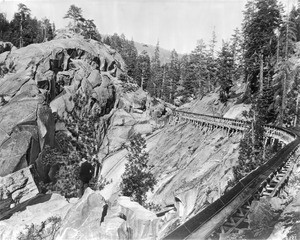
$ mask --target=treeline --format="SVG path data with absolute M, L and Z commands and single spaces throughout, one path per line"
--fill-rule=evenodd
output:
M 19 47 L 24 47 L 30 44 L 43 42 L 52 40 L 55 36 L 55 24 L 46 18 L 39 20 L 35 17 L 31 17 L 31 10 L 24 4 L 20 3 L 18 6 L 18 11 L 14 15 L 13 19 L 9 22 L 4 13 L 0 13 L 0 41 L 7 41 L 12 42 L 14 46 Z M 74 32 L 83 36 L 84 38 L 98 40 L 96 41 L 101 41 L 101 36 L 96 27 L 94 20 L 88 19 L 83 16 L 82 9 L 74 5 L 71 5 L 66 14 L 64 18 L 71 20 L 68 25 L 68 28 Z
M 295 126 L 299 126 L 299 114 L 298 107 L 300 96 L 299 79 L 299 66 L 295 58 L 295 53 L 299 54 L 299 48 L 296 44 L 300 39 L 300 11 L 295 6 L 290 12 L 286 13 L 283 8 L 277 0 L 252 0 L 247 3 L 242 27 L 243 41 L 242 47 L 243 53 L 243 76 L 244 80 L 248 85 L 247 93 L 244 97 L 244 102 L 251 103 L 251 108 L 247 116 L 252 122 L 248 132 L 245 133 L 240 145 L 239 164 L 234 170 L 237 180 L 246 174 L 262 164 L 274 154 L 274 148 L 271 148 L 266 145 L 267 140 L 264 134 L 263 124 L 273 124 L 286 127 Z
M 179 104 L 178 101 L 184 102 L 190 99 L 194 99 L 220 87 L 220 98 L 222 102 L 227 101 L 233 82 L 240 77 L 242 69 L 242 36 L 239 30 L 236 29 L 230 41 L 224 42 L 220 51 L 216 52 L 216 37 L 214 31 L 212 35 L 212 39 L 207 46 L 202 39 L 198 42 L 194 50 L 189 54 L 180 57 L 174 48 L 170 55 L 169 62 L 161 64 L 159 41 L 155 48 L 154 56 L 151 59 L 145 50 L 139 54 L 134 44 L 134 40 L 127 40 L 123 33 L 121 36 L 116 34 L 109 36 L 103 37 L 103 42 L 115 49 L 121 54 L 127 65 L 127 74 L 145 90 L 149 92 L 152 96 L 160 98 L 168 102 Z
M 55 27 L 54 23 L 51 23 L 49 19 L 45 18 L 41 20 L 36 19 L 36 18 L 31 16 L 31 10 L 24 4 L 20 3 L 18 6 L 18 11 L 14 15 L 12 20 L 8 21 L 4 13 L 0 13 L 0 41 L 8 41 L 13 43 L 17 47 L 23 47 L 33 43 L 39 43 L 50 40 L 54 38 Z

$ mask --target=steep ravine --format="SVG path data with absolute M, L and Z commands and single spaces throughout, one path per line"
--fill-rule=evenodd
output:
M 201 129 L 191 124 L 183 123 L 176 124 L 172 120 L 163 128 L 146 137 L 149 154 L 149 164 L 153 165 L 153 171 L 158 182 L 153 193 L 148 193 L 148 202 L 154 203 L 164 207 L 170 204 L 176 204 L 177 212 L 171 212 L 160 219 L 160 230 L 159 237 L 162 237 L 172 223 L 185 221 L 222 195 L 228 186 L 228 183 L 233 180 L 233 176 L 232 167 L 237 164 L 239 142 L 242 136 L 240 133 L 232 133 L 230 136 L 225 130 L 217 129 L 211 131 L 205 128 Z M 101 174 L 108 179 L 114 180 L 100 192 L 107 199 L 114 201 L 118 195 L 119 184 L 121 180 L 121 176 L 125 168 L 127 150 L 123 149 L 105 159 Z

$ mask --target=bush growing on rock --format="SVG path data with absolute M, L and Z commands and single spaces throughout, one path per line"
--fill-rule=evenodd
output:
M 71 113 L 69 113 L 66 119 L 60 119 L 58 120 L 64 122 L 71 135 L 72 136 L 68 136 L 63 132 L 56 133 L 56 139 L 58 143 L 58 147 L 51 149 L 50 147 L 46 147 L 43 151 L 42 156 L 42 160 L 45 166 L 46 166 L 58 169 L 53 182 L 49 183 L 42 183 L 40 184 L 43 191 L 56 191 L 68 198 L 74 197 L 78 197 L 80 187 L 79 172 L 81 159 L 85 159 L 94 165 L 93 159 L 97 159 L 97 153 L 99 146 L 99 142 L 96 134 L 98 121 L 101 114 L 101 110 L 97 108 L 92 109 L 93 100 L 79 94 L 76 94 L 73 98 L 75 107 Z M 101 190 L 105 185 L 109 183 L 106 179 L 100 178 L 98 180 L 98 176 L 95 176 L 90 182 L 90 187 L 96 190 Z M 100 163 L 95 167 L 100 167 Z
M 40 183 L 40 187 L 42 188 L 42 191 L 47 192 L 48 190 L 58 192 L 64 196 L 68 198 L 74 197 L 78 197 L 78 189 L 80 188 L 79 173 L 79 163 L 81 159 L 79 154 L 70 143 L 70 139 L 64 133 L 59 133 L 56 137 L 58 142 L 60 143 L 61 148 L 51 148 L 48 146 L 46 146 L 42 154 L 42 161 L 45 166 L 53 167 L 57 166 L 58 170 L 55 176 L 54 175 L 55 181 L 48 183 Z
M 148 159 L 149 157 L 148 152 L 145 151 L 146 146 L 146 142 L 144 138 L 139 134 L 135 134 L 131 136 L 129 146 L 126 147 L 129 152 L 127 156 L 128 162 L 125 166 L 125 171 L 122 177 L 122 181 L 120 186 L 122 194 L 126 196 L 132 197 L 133 200 L 138 202 L 139 204 L 144 205 L 146 200 L 146 194 L 149 190 L 153 191 L 153 187 L 157 182 L 150 170 L 152 166 L 148 166 Z
M 44 221 L 40 225 L 31 224 L 30 226 L 26 224 L 26 228 L 25 233 L 20 233 L 19 237 L 18 235 L 18 240 L 42 240 L 47 239 L 51 240 L 54 239 L 56 233 L 60 227 L 61 225 L 61 218 L 59 217 L 51 217 Z

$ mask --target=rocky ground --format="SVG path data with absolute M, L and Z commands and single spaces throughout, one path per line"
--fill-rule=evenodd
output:
M 281 195 L 277 198 L 273 199 L 274 204 L 273 205 L 273 209 L 278 212 L 279 212 L 279 216 L 276 222 L 271 234 L 268 238 L 268 240 L 275 240 L 279 239 L 286 240 L 300 239 L 300 176 L 299 178 L 300 170 L 300 159 L 298 158 L 291 175 L 288 184 L 284 189 Z
M 88 239 L 155 239 L 158 226 L 158 219 L 154 213 L 145 209 L 135 202 L 130 201 L 128 197 L 121 197 L 113 204 L 104 200 L 99 192 L 95 192 L 88 188 L 80 199 L 66 199 L 58 194 L 52 194 L 51 198 L 46 202 L 29 206 L 24 211 L 16 213 L 10 218 L 6 220 L 0 221 L 0 239 L 13 240 L 20 237 L 20 232 L 26 233 L 27 229 L 34 223 L 34 230 L 38 232 L 42 238 L 35 239 L 53 239 L 53 235 L 57 239 L 79 239 L 83 240 Z M 48 220 L 54 217 L 58 218 L 57 227 L 53 229 L 54 221 Z

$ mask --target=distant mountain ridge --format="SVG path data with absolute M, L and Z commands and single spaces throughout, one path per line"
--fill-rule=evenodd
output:
M 143 50 L 147 51 L 147 52 L 150 57 L 150 60 L 154 55 L 154 54 L 156 46 L 150 45 L 152 44 L 147 44 L 136 42 L 134 42 L 136 49 L 137 47 L 138 54 L 140 54 Z M 170 62 L 171 54 L 172 51 L 171 50 L 167 50 L 163 48 L 160 47 L 160 60 L 162 64 L 168 63 Z M 180 59 L 182 56 L 182 54 L 178 54 Z

